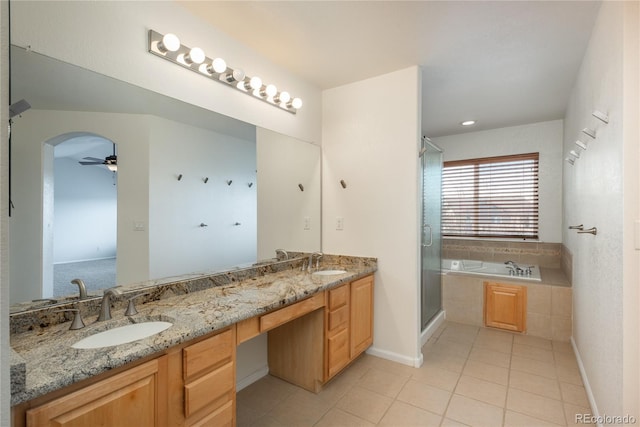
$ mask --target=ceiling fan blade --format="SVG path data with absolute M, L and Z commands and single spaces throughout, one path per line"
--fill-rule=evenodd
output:
M 93 157 L 84 157 L 83 159 L 91 161 L 100 162 L 100 163 L 104 162 L 104 159 L 97 158 Z
M 104 164 L 104 161 L 92 162 L 80 161 L 78 162 L 82 165 L 100 165 Z

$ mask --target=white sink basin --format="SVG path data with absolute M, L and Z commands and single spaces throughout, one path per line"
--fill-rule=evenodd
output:
M 324 276 L 337 275 L 347 273 L 347 271 L 343 270 L 320 270 L 322 271 L 317 271 L 312 273 L 313 275 Z
M 131 342 L 148 337 L 163 331 L 172 326 L 172 323 L 160 321 L 149 321 L 140 323 L 132 324 L 107 330 L 103 332 L 97 333 L 81 340 L 72 345 L 72 348 L 81 349 L 91 349 L 114 346 Z

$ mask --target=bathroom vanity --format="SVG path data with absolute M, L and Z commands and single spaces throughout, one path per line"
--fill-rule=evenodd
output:
M 26 381 L 21 391 L 12 394 L 13 426 L 84 425 L 150 426 L 161 425 L 212 426 L 235 425 L 236 346 L 262 333 L 268 333 L 268 360 L 271 374 L 315 392 L 371 345 L 373 338 L 373 297 L 375 260 L 351 258 L 334 263 L 347 272 L 333 275 L 315 275 L 302 270 L 293 261 L 291 267 L 282 271 L 254 276 L 230 284 L 140 304 L 138 314 L 125 319 L 118 308 L 114 309 L 114 320 L 91 325 L 80 331 L 68 331 L 68 322 L 12 335 L 12 347 L 26 361 Z M 164 320 L 173 323 L 172 327 L 148 338 L 114 347 L 80 350 L 71 348 L 71 344 L 86 335 L 131 322 L 144 322 L 150 320 Z

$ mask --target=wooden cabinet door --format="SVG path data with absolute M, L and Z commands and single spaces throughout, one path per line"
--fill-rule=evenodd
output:
M 161 401 L 159 390 L 160 375 L 164 374 L 161 369 L 161 357 L 138 366 L 32 409 L 27 411 L 27 426 L 87 427 L 85 426 L 150 427 L 166 424 L 166 402 Z
M 526 287 L 513 285 L 509 285 L 497 283 L 485 282 L 485 303 L 484 307 L 485 317 L 485 325 L 488 326 L 512 331 L 521 332 L 526 331 Z
M 373 297 L 374 285 L 373 276 L 368 276 L 351 283 L 350 308 L 350 358 L 352 359 L 356 357 L 372 344 L 373 340 Z

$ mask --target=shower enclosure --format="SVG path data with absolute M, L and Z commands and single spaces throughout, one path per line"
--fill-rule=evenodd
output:
M 443 158 L 442 151 L 427 138 L 423 136 L 421 149 L 422 189 L 421 250 L 421 327 L 423 331 L 429 323 L 442 310 L 441 259 L 441 248 L 442 244 L 441 233 L 441 192 Z

